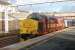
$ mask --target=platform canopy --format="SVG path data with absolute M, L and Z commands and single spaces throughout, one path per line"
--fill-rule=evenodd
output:
M 18 9 L 21 11 L 27 11 L 40 12 L 75 12 L 75 0 L 34 0 L 24 1 L 26 0 L 22 1 L 18 0 L 20 1 L 17 1 L 17 5 L 19 3 L 21 5 L 18 5 Z
M 9 5 L 10 3 L 10 1 L 8 0 L 0 0 L 0 4 L 2 4 Z
M 62 1 L 65 1 L 63 0 L 17 0 L 17 4 L 19 5 L 30 4 L 39 3 L 50 2 Z

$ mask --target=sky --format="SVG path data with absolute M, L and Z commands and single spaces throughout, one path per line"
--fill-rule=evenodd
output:
M 34 3 L 40 3 L 47 2 L 58 1 L 63 1 L 61 0 L 16 0 L 18 1 L 17 4 L 23 4 Z
M 75 2 L 64 2 L 52 3 L 47 3 L 34 5 L 27 5 L 24 4 L 35 3 L 40 3 L 45 2 L 49 2 L 54 1 L 52 0 L 19 0 L 17 3 L 16 0 L 11 0 L 12 3 L 14 3 L 14 2 L 19 5 L 24 5 L 24 6 L 19 6 L 18 9 L 23 11 L 27 11 L 40 12 L 61 12 L 59 11 L 64 12 L 75 12 Z M 58 0 L 60 1 L 62 0 Z M 54 0 L 55 1 L 57 0 Z

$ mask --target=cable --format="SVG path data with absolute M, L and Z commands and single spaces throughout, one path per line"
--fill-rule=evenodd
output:
M 19 5 L 17 6 L 22 6 L 29 5 L 33 5 L 40 4 L 51 3 L 63 2 L 68 2 L 75 1 L 75 0 L 64 0 L 66 1 L 61 1 L 49 2 L 37 3 L 31 4 Z

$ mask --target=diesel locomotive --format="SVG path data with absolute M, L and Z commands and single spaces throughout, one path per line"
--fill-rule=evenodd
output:
M 21 38 L 25 39 L 30 38 L 34 38 L 32 37 L 43 35 L 56 31 L 63 29 L 64 29 L 64 19 L 62 17 L 58 17 L 52 16 L 53 17 L 45 15 L 37 13 L 33 13 L 31 14 L 26 18 L 28 19 L 21 20 L 19 21 L 19 25 L 20 29 L 19 30 L 21 37 Z

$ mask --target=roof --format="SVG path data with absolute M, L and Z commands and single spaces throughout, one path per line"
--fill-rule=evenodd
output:
M 10 0 L 0 0 L 0 4 L 6 5 L 10 5 L 10 2 L 7 2 Z

